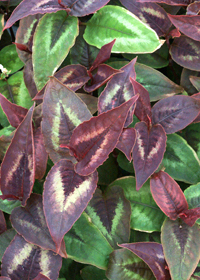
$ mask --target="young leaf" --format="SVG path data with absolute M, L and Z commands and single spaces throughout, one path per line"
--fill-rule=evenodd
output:
M 161 239 L 165 258 L 168 265 L 172 280 L 176 280 L 189 279 L 196 267 L 199 261 L 200 255 L 200 237 L 199 228 L 197 224 L 192 227 L 190 227 L 179 219 L 173 221 L 167 218 L 164 223 L 162 228 L 161 235 Z
M 136 190 L 139 190 L 146 181 L 156 170 L 160 164 L 163 158 L 166 146 L 166 140 L 167 140 L 165 132 L 161 125 L 155 125 L 150 128 L 148 128 L 145 122 L 140 122 L 135 125 L 136 135 L 136 139 L 132 154 L 134 169 L 135 169 L 136 183 Z
M 117 186 L 113 186 L 104 193 L 99 189 L 96 189 L 94 194 L 85 211 L 91 219 L 93 224 L 96 225 L 102 234 L 108 241 L 113 248 L 118 248 L 117 243 L 128 242 L 130 233 L 130 221 L 131 209 L 129 201 L 124 197 L 123 190 Z
M 188 225 L 192 227 L 195 224 L 196 220 L 200 218 L 200 207 L 192 209 L 185 210 L 184 212 L 183 212 L 179 214 L 179 217 Z
M 157 280 L 170 280 L 170 276 L 169 272 L 166 268 L 166 262 L 164 257 L 162 245 L 158 243 L 154 242 L 138 242 L 136 243 L 132 243 L 122 244 L 118 245 L 123 248 L 126 248 L 132 252 L 140 258 L 149 266 Z
M 76 164 L 75 169 L 76 172 L 81 175 L 86 176 L 90 174 L 96 170 L 108 157 L 108 156 L 113 150 L 115 148 L 123 128 L 128 113 L 131 107 L 137 101 L 138 95 L 132 98 L 118 107 L 92 118 L 88 121 L 86 121 L 81 124 L 74 130 L 70 140 L 69 146 L 72 151 L 79 162 Z
M 89 120 L 92 116 L 86 106 L 80 98 L 72 91 L 61 83 L 55 78 L 51 77 L 47 85 L 44 97 L 43 104 L 43 110 L 42 131 L 47 152 L 49 153 L 50 157 L 54 163 L 58 161 L 63 158 L 72 158 L 69 154 L 68 150 L 60 147 L 60 145 L 67 144 L 69 143 L 72 132 L 74 128 L 84 121 Z
M 92 196 L 97 186 L 97 172 L 92 173 L 90 176 L 81 176 L 74 172 L 74 165 L 69 161 L 63 159 L 53 166 L 46 179 L 44 186 L 43 200 L 44 210 L 45 215 L 48 227 L 50 231 L 52 237 L 56 244 L 57 253 L 58 252 L 64 235 L 69 231 L 72 226 L 79 217 L 86 207 Z
M 13 138 L 11 143 L 7 151 L 1 166 L 1 190 L 3 194 L 3 199 L 11 196 L 21 201 L 23 206 L 25 205 L 27 200 L 31 193 L 35 179 L 35 160 L 33 139 L 32 122 L 33 107 L 31 107 L 24 119 L 18 127 Z
M 131 156 L 134 144 L 135 144 L 136 136 L 136 130 L 134 128 L 130 127 L 131 128 L 127 128 L 123 129 L 122 133 L 116 146 L 116 148 L 123 152 L 126 156 L 129 161 L 133 160 L 132 159 Z
M 192 122 L 198 115 L 200 111 L 200 105 L 199 100 L 196 100 L 196 99 L 189 96 L 180 95 L 178 96 L 173 96 L 163 99 L 159 101 L 153 106 L 152 111 L 152 123 L 155 124 L 161 124 L 167 134 L 171 134 L 184 128 Z
M 139 53 L 150 53 L 161 47 L 164 41 L 159 39 L 155 31 L 140 21 L 136 16 L 125 9 L 121 7 L 117 6 L 111 6 L 107 5 L 94 14 L 90 20 L 87 23 L 86 29 L 84 34 L 84 38 L 88 44 L 90 44 L 100 48 L 104 45 L 110 42 L 111 40 L 116 39 L 116 41 L 112 49 L 112 52 Z
M 8 247 L 2 259 L 2 268 L 1 272 L 2 276 L 12 277 L 10 279 L 27 279 L 27 274 L 30 279 L 34 279 L 40 272 L 46 276 L 53 280 L 57 280 L 58 278 L 59 271 L 61 267 L 62 263 L 62 258 L 51 251 L 41 249 L 35 245 L 29 243 L 24 240 L 18 233 Z
M 166 173 L 162 171 L 161 171 L 157 173 L 154 173 L 150 181 L 150 186 L 152 195 L 157 204 L 160 208 L 170 219 L 175 220 L 177 219 L 178 215 L 188 209 L 188 205 L 185 197 L 179 185 Z

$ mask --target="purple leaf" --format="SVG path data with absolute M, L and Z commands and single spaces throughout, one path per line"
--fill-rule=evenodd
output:
M 140 0 L 138 1 L 142 3 L 147 2 L 151 2 L 164 3 L 168 5 L 184 6 L 186 6 L 190 4 L 191 2 L 191 0 Z
M 133 160 L 132 159 L 131 155 L 132 153 L 133 147 L 135 143 L 136 137 L 136 133 L 135 129 L 131 127 L 132 128 L 127 128 L 123 129 L 123 130 L 121 134 L 118 142 L 116 146 L 116 148 L 123 152 L 126 156 L 129 161 Z
M 189 5 L 188 4 L 187 11 L 187 15 L 198 15 L 200 11 L 200 2 L 196 1 L 194 2 Z

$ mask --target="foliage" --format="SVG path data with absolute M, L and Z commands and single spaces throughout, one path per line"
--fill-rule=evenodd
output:
M 0 180 L 0 279 L 5 280 L 57 280 L 91 280 L 95 279 L 126 280 L 179 280 L 200 279 L 199 269 L 200 253 L 200 98 L 200 3 L 189 0 L 98 0 L 0 0 L 0 157 L 1 163 Z

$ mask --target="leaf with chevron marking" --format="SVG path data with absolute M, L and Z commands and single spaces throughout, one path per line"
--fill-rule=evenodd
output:
M 136 243 L 132 243 L 122 244 L 118 245 L 123 248 L 126 248 L 135 254 L 140 258 L 149 266 L 157 280 L 171 280 L 169 272 L 166 268 L 167 265 L 164 257 L 162 245 L 158 243 L 154 242 L 138 242 Z
M 131 76 L 134 80 L 136 77 L 135 69 L 134 67 L 136 62 L 136 58 L 120 69 L 122 72 L 115 75 L 108 83 L 105 89 L 104 90 L 101 94 L 98 101 L 98 108 L 99 114 L 100 114 L 107 111 L 112 109 L 122 104 L 127 101 L 134 96 L 134 94 L 133 87 L 131 83 L 130 78 Z M 131 122 L 132 124 L 133 114 L 133 110 L 131 110 L 126 121 L 125 126 L 126 128 Z
M 116 147 L 118 149 L 124 153 L 129 161 L 133 160 L 132 159 L 131 157 L 134 144 L 135 144 L 136 136 L 136 132 L 134 128 L 130 127 L 131 128 L 127 128 L 123 129 L 122 133 L 121 134 L 117 144 Z
M 124 197 L 123 191 L 121 187 L 117 186 L 110 187 L 104 194 L 100 189 L 96 189 L 94 194 L 85 211 L 91 219 L 93 224 L 97 226 L 97 227 L 105 237 L 113 248 L 118 248 L 117 243 L 128 242 L 130 233 L 130 221 L 131 209 L 129 201 Z
M 109 154 L 113 151 L 117 144 L 119 138 L 122 132 L 128 113 L 130 109 L 138 99 L 138 95 L 132 98 L 128 101 L 118 107 L 115 108 L 90 119 L 89 121 L 86 121 L 81 124 L 74 130 L 72 135 L 70 141 L 69 147 L 74 154 L 76 158 L 79 162 L 75 166 L 75 171 L 79 174 L 85 176 L 89 175 L 93 172 L 108 158 Z
M 42 196 L 38 194 L 32 194 L 30 198 L 29 198 L 25 207 L 18 207 L 13 210 L 11 214 L 11 222 L 14 229 L 28 242 L 38 246 L 45 250 L 51 250 L 56 252 L 56 246 L 51 236 L 48 228 L 46 222 L 43 210 Z M 64 240 L 63 240 L 61 248 L 59 252 L 60 256 L 65 258 L 67 257 Z
M 160 208 L 170 219 L 175 220 L 177 219 L 178 215 L 188 209 L 188 204 L 184 195 L 180 187 L 167 173 L 163 171 L 159 171 L 158 173 L 154 173 L 150 181 L 150 186 L 152 195 L 155 201 Z
M 5 218 L 3 213 L 0 209 L 0 234 L 1 234 L 5 231 L 6 231 L 7 228 Z
M 69 151 L 65 148 L 65 149 L 59 146 L 65 144 L 65 145 L 69 144 L 70 138 L 75 127 L 84 121 L 89 120 L 92 116 L 83 101 L 71 90 L 61 83 L 55 78 L 51 77 L 47 85 L 44 97 L 43 104 L 43 110 L 42 131 L 47 152 L 54 163 L 59 161 L 60 159 L 65 158 L 72 159 L 73 157 L 69 155 Z
M 92 173 L 90 176 L 81 176 L 74 172 L 74 165 L 69 161 L 63 159 L 54 165 L 48 174 L 44 186 L 43 201 L 45 217 L 46 217 L 47 224 L 53 239 L 56 244 L 57 252 L 58 252 L 64 235 L 69 231 L 72 226 L 79 217 L 86 207 L 92 196 L 97 186 L 97 181 L 98 179 L 97 172 Z
M 192 228 L 179 219 L 173 221 L 167 218 L 164 223 L 162 227 L 161 234 L 161 240 L 163 248 L 165 258 L 168 265 L 172 280 L 173 279 L 190 279 L 190 277 L 194 271 L 199 261 L 200 255 L 200 240 L 199 227 L 195 224 Z
M 33 279 L 34 280 L 51 280 L 51 279 L 40 273 L 37 275 L 38 276 Z
M 152 111 L 152 123 L 155 124 L 161 124 L 167 134 L 170 134 L 178 131 L 184 128 L 190 124 L 198 115 L 200 111 L 200 101 L 197 99 L 189 96 L 179 95 L 177 96 L 173 96 L 163 99 L 159 101 L 153 106 Z
M 155 125 L 148 129 L 148 128 L 145 122 L 140 122 L 135 125 L 136 133 L 136 141 L 134 146 L 132 155 L 135 172 L 136 180 L 136 190 L 139 190 L 142 186 L 147 180 L 156 170 L 160 164 L 163 158 L 166 146 L 166 142 L 167 138 L 164 130 L 161 125 Z
M 34 279 L 40 273 L 41 273 L 53 280 L 57 280 L 62 263 L 62 259 L 61 256 L 57 255 L 53 252 L 48 250 L 44 250 L 35 245 L 28 243 L 24 238 L 17 234 L 8 247 L 2 259 L 1 275 L 4 276 L 9 277 L 12 279 L 27 279 L 27 274 L 30 279 Z
M 10 123 L 13 127 L 17 128 L 21 122 L 22 122 L 28 111 L 27 109 L 10 102 L 10 101 L 5 98 L 1 93 L 0 96 L 0 103 L 4 112 L 6 115 Z
M 3 160 L 1 167 L 1 190 L 3 194 L 3 198 L 7 198 L 12 197 L 21 201 L 23 206 L 24 206 L 32 191 L 33 186 L 35 179 L 35 155 L 33 139 L 32 118 L 33 111 L 34 107 L 31 107 L 28 112 L 24 119 L 21 123 L 16 130 L 15 134 L 9 147 Z

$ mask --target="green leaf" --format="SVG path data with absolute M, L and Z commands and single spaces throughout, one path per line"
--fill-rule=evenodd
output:
M 153 274 L 148 265 L 133 253 L 126 249 L 120 249 L 122 250 L 117 250 L 113 252 L 110 256 L 108 267 L 106 274 L 109 280 L 140 280 L 154 280 L 155 278 Z
M 93 279 L 98 280 L 105 280 L 109 279 L 105 276 L 105 271 L 103 270 L 98 269 L 97 267 L 91 266 L 86 266 L 86 267 L 82 269 L 81 274 L 82 279 L 85 280 L 89 280 Z
M 67 55 L 71 47 L 74 45 L 75 39 L 78 34 L 78 19 L 67 15 L 66 11 L 59 11 L 56 13 L 46 14 L 42 18 L 37 26 L 34 36 L 33 45 L 33 64 L 34 74 L 36 85 L 38 90 L 41 90 L 47 82 L 49 78 L 48 77 L 54 74 L 57 69 L 61 64 Z
M 11 229 L 6 231 L 0 235 L 0 261 L 1 261 L 3 256 L 6 249 L 9 245 L 12 240 L 16 234 L 16 231 L 13 229 Z
M 16 129 L 10 125 L 8 127 L 4 127 L 4 128 L 0 130 L 0 137 L 4 135 L 5 136 L 10 136 L 10 134 Z
M 20 69 L 24 66 L 24 64 L 20 59 L 16 50 L 16 46 L 14 45 L 9 45 L 5 47 L 0 51 L 0 62 L 3 66 L 5 68 L 9 71 L 10 71 L 9 74 L 13 74 L 14 73 Z
M 188 207 L 191 209 L 193 208 L 200 207 L 200 183 L 195 184 L 197 185 L 192 185 L 184 191 L 184 194 L 188 203 Z
M 111 6 L 107 5 L 96 12 L 93 16 L 87 23 L 86 29 L 84 34 L 84 38 L 88 44 L 93 45 L 99 48 L 108 43 L 116 38 L 116 41 L 112 49 L 112 52 L 135 53 L 150 53 L 161 47 L 164 41 L 159 39 L 155 31 L 149 27 L 141 21 L 133 14 L 127 10 L 121 7 L 117 6 Z
M 19 201 L 9 200 L 5 199 L 5 200 L 0 199 L 0 210 L 1 210 L 6 213 L 11 214 L 12 210 L 17 207 L 21 206 L 21 202 Z M 2 195 L 2 193 L 0 190 L 0 195 Z
M 150 184 L 148 180 L 139 191 L 136 191 L 136 183 L 135 178 L 131 176 L 127 176 L 116 180 L 109 186 L 113 186 L 115 185 L 119 186 L 123 188 L 125 197 L 130 201 L 132 210 L 131 219 L 131 228 L 136 230 L 148 232 L 156 231 L 160 231 L 165 216 L 161 210 L 159 209 L 152 196 L 150 190 Z
M 108 159 L 102 164 L 104 165 L 99 166 L 97 170 L 98 172 L 98 184 L 101 185 L 108 185 L 118 177 L 118 170 L 117 165 L 114 158 L 112 154 L 110 154 Z
M 200 162 L 195 152 L 187 143 L 182 137 L 174 133 L 174 134 L 167 135 L 167 145 L 163 160 L 161 166 L 165 166 L 165 171 L 173 178 L 176 180 L 182 181 L 191 184 L 195 184 L 199 182 L 200 180 Z
M 3 32 L 4 22 L 4 14 L 0 14 L 0 40 Z
M 200 255 L 200 234 L 199 227 L 196 223 L 192 228 L 179 219 L 173 221 L 167 218 L 164 223 L 162 227 L 161 234 L 161 241 L 163 246 L 164 254 L 166 261 L 168 265 L 172 280 L 184 280 L 189 279 L 191 275 L 195 269 L 199 261 Z
M 125 155 L 121 152 L 120 152 L 117 158 L 117 161 L 120 167 L 124 170 L 130 173 L 133 173 L 134 174 L 133 162 L 129 162 Z
M 68 257 L 78 262 L 90 264 L 95 266 L 101 269 L 106 269 L 107 267 L 108 259 L 109 255 L 113 250 L 109 243 L 94 224 L 92 224 L 91 219 L 86 213 L 83 213 L 73 226 L 71 230 L 64 236 L 64 238 L 66 245 L 66 249 Z

